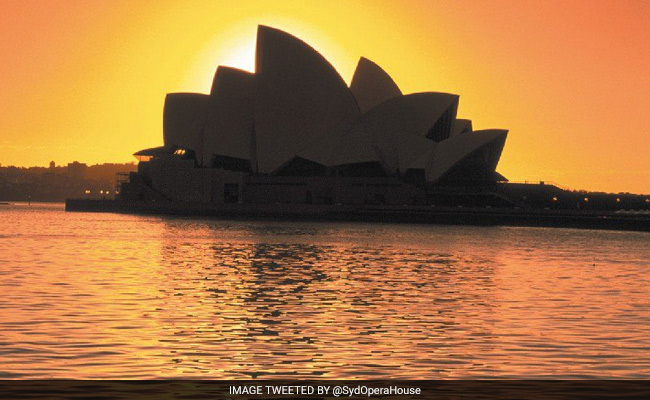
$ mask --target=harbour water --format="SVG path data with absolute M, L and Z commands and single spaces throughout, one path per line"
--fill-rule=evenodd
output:
M 0 205 L 0 378 L 410 378 L 414 379 L 479 378 L 650 378 L 650 233 L 561 229 L 307 222 L 236 221 L 94 213 L 64 213 L 62 204 Z

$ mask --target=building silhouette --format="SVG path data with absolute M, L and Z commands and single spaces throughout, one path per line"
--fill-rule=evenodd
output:
M 471 120 L 457 118 L 459 95 L 434 92 L 404 94 L 388 74 L 372 61 L 361 57 L 349 87 L 329 62 L 319 53 L 303 41 L 283 31 L 265 26 L 258 26 L 255 74 L 219 65 L 209 94 L 187 93 L 171 93 L 166 96 L 163 114 L 163 146 L 140 151 L 134 154 L 140 161 L 138 169 L 121 187 L 121 200 L 165 200 L 183 202 L 228 203 L 388 204 L 427 204 L 432 202 L 431 195 L 444 187 L 476 188 L 507 180 L 495 171 L 508 134 L 505 129 L 473 130 Z

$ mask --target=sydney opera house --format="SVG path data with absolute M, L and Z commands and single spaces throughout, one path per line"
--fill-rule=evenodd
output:
M 308 44 L 283 31 L 260 25 L 257 33 L 255 73 L 222 66 L 217 67 L 210 94 L 186 93 L 171 93 L 166 96 L 163 114 L 163 146 L 140 151 L 134 154 L 140 161 L 138 171 L 122 184 L 120 196 L 122 200 L 166 201 L 221 204 L 241 203 L 429 205 L 440 201 L 443 193 L 457 193 L 507 180 L 496 169 L 508 132 L 502 129 L 474 130 L 470 120 L 457 118 L 459 95 L 435 92 L 404 94 L 388 74 L 372 61 L 361 57 L 349 87 L 329 62 Z

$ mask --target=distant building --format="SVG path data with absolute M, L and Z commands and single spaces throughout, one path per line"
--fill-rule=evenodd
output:
M 140 168 L 122 186 L 120 197 L 124 199 L 185 201 L 219 203 L 397 204 L 428 204 L 431 191 L 443 186 L 479 186 L 507 180 L 495 171 L 508 134 L 506 129 L 474 130 L 470 120 L 457 118 L 459 96 L 447 93 L 429 92 L 404 95 L 390 76 L 372 61 L 361 57 L 349 88 L 326 58 L 307 44 L 283 31 L 260 25 L 257 33 L 256 72 L 252 73 L 223 66 L 217 68 L 210 94 L 171 93 L 166 96 L 163 117 L 163 146 L 136 152 Z
M 88 165 L 84 163 L 80 163 L 76 161 L 72 162 L 74 163 L 69 163 L 67 166 L 67 172 L 70 177 L 79 179 L 80 178 L 84 178 L 86 174 L 88 167 Z

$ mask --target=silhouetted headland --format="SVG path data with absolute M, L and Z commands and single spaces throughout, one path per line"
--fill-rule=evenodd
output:
M 134 163 L 109 163 L 92 165 L 76 162 L 70 163 L 65 166 L 57 166 L 53 160 L 48 167 L 25 167 L 6 166 L 0 167 L 0 201 L 16 201 L 61 202 L 68 198 L 113 198 L 117 189 L 119 179 L 138 169 Z

